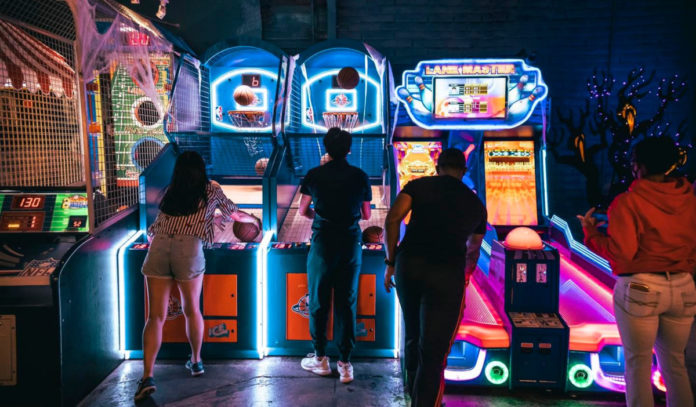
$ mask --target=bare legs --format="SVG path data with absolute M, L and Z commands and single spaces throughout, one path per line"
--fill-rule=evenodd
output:
M 143 362 L 144 368 L 143 377 L 153 377 L 153 371 L 156 357 L 161 345 L 162 337 L 162 328 L 166 318 L 169 298 L 174 283 L 174 279 L 168 279 L 147 277 L 148 307 L 148 317 L 143 332 Z
M 166 318 L 169 299 L 175 283 L 174 279 L 168 279 L 147 277 L 148 305 L 148 317 L 143 332 L 143 362 L 144 368 L 143 377 L 153 377 L 154 364 L 162 341 L 162 329 Z M 203 278 L 203 274 L 191 280 L 176 282 L 179 287 L 183 305 L 184 314 L 186 318 L 186 330 L 192 352 L 191 358 L 194 363 L 201 360 L 200 354 L 203 337 L 203 320 L 200 308 L 200 298 Z
M 203 278 L 203 274 L 191 280 L 185 281 L 177 281 L 182 299 L 184 314 L 186 318 L 186 331 L 192 352 L 191 361 L 195 363 L 201 360 L 200 354 L 203 337 L 204 324 L 200 308 L 200 301 Z

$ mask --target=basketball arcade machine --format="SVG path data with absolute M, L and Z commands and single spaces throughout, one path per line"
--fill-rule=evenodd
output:
M 279 138 L 281 107 L 277 100 L 282 99 L 289 59 L 280 50 L 266 43 L 231 44 L 226 42 L 218 44 L 209 50 L 206 62 L 200 65 L 193 58 L 182 63 L 177 75 L 167 128 L 173 142 L 143 174 L 141 181 L 142 194 L 141 221 L 143 231 L 154 221 L 163 190 L 168 185 L 178 151 L 196 151 L 204 157 L 210 178 L 218 182 L 226 195 L 242 210 L 268 222 L 263 210 L 265 173 L 274 151 L 283 141 Z M 205 249 L 206 265 L 202 297 L 202 309 L 205 327 L 203 356 L 219 358 L 258 358 L 263 356 L 263 306 L 262 273 L 266 247 L 272 235 L 248 231 L 245 224 L 229 222 L 223 231 L 216 230 L 213 246 Z M 188 344 L 179 294 L 175 291 L 170 300 L 169 315 L 164 327 L 162 353 L 173 357 L 185 355 Z M 139 297 L 132 300 L 128 336 L 131 349 L 141 349 L 140 334 L 144 321 L 143 313 L 144 299 Z M 142 277 L 138 274 L 146 253 L 147 243 L 141 241 L 130 248 L 129 272 L 133 287 L 142 287 Z
M 309 331 L 308 291 L 306 269 L 312 221 L 301 216 L 298 210 L 300 198 L 299 184 L 309 169 L 324 163 L 327 158 L 322 139 L 330 127 L 340 127 L 352 133 L 352 147 L 347 159 L 349 163 L 364 170 L 369 175 L 373 194 L 371 220 L 360 222 L 362 230 L 371 225 L 382 226 L 388 208 L 389 186 L 383 176 L 386 166 L 384 149 L 388 127 L 388 72 L 386 59 L 366 44 L 343 40 L 317 44 L 298 56 L 291 80 L 286 116 L 289 120 L 286 130 L 287 147 L 278 158 L 271 175 L 272 191 L 276 191 L 269 201 L 277 235 L 269 250 L 267 264 L 268 281 L 275 282 L 267 287 L 268 313 L 277 316 L 277 320 L 268 326 L 267 351 L 269 355 L 304 355 L 312 349 Z M 363 245 L 363 259 L 358 292 L 356 343 L 354 356 L 397 357 L 395 297 L 380 290 L 383 268 L 384 248 L 382 243 L 368 243 Z M 333 340 L 333 315 L 329 318 L 328 340 Z M 353 86 L 345 85 L 352 80 Z
M 52 17 L 48 23 L 32 12 L 20 17 L 22 7 L 9 11 L 17 18 L 25 17 L 28 22 L 3 17 L 0 21 L 0 31 L 5 49 L 13 52 L 5 55 L 4 64 L 17 69 L 0 69 L 0 80 L 4 86 L 0 92 L 0 143 L 4 145 L 0 162 L 0 399 L 12 405 L 74 405 L 120 363 L 118 328 L 118 290 L 116 268 L 113 262 L 118 246 L 135 233 L 136 219 L 133 212 L 126 211 L 95 228 L 91 180 L 94 170 L 86 153 L 88 144 L 81 76 L 77 72 L 77 45 L 73 16 L 65 3 L 54 3 L 41 12 Z M 29 22 L 37 18 L 45 29 L 38 29 Z
M 397 91 L 413 121 L 426 128 L 461 129 L 467 131 L 453 143 L 467 151 L 470 183 L 480 187 L 479 194 L 486 204 L 492 226 L 483 243 L 479 267 L 467 292 L 467 308 L 450 356 L 446 377 L 450 380 L 470 384 L 487 384 L 479 377 L 483 371 L 489 384 L 504 384 L 510 376 L 509 387 L 538 386 L 564 388 L 569 391 L 622 390 L 622 358 L 611 306 L 611 296 L 601 278 L 592 277 L 591 273 L 598 268 L 589 262 L 575 263 L 555 239 L 558 227 L 547 223 L 548 205 L 546 182 L 546 150 L 545 145 L 547 89 L 537 68 L 530 67 L 520 60 L 447 60 L 421 62 L 415 70 L 404 73 L 405 86 Z M 524 252 L 511 251 L 496 241 L 518 226 L 527 226 L 536 230 L 546 241 L 541 249 Z M 406 97 L 423 91 L 423 84 L 432 86 L 433 114 Z M 535 293 L 542 295 L 551 284 L 558 302 L 542 304 L 534 301 Z M 570 339 L 560 346 L 553 330 L 539 327 L 564 326 Z M 564 361 L 565 345 L 568 351 L 568 372 L 561 371 L 565 365 L 550 367 L 552 354 Z M 520 269 L 519 277 L 509 269 L 507 256 L 517 256 Z M 512 341 L 533 326 L 538 338 L 531 341 L 527 331 L 524 341 Z M 483 344 L 494 336 L 505 346 L 495 350 Z M 519 312 L 540 312 L 548 315 L 538 318 L 520 318 Z M 502 350 L 509 347 L 510 356 L 501 360 Z M 508 297 L 516 289 L 518 293 L 516 304 Z M 495 360 L 486 361 L 494 351 L 500 354 Z M 546 270 L 538 275 L 533 271 L 536 266 Z M 526 303 L 519 299 L 526 294 L 529 299 Z M 518 312 L 513 319 L 510 312 Z M 479 299 L 487 305 L 482 308 Z

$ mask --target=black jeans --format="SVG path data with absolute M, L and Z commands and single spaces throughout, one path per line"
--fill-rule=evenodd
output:
M 309 290 L 310 332 L 316 356 L 324 356 L 326 352 L 327 338 L 326 334 L 333 290 L 335 324 L 336 330 L 335 335 L 340 353 L 340 360 L 348 363 L 355 343 L 358 283 L 362 259 L 362 248 L 360 240 L 360 230 L 358 226 L 356 230 L 352 230 L 338 232 L 330 231 L 314 230 L 307 263 L 308 285 Z
M 407 380 L 407 388 L 411 396 L 413 407 L 432 407 L 440 402 L 444 388 L 444 369 L 464 308 L 465 278 L 465 259 L 440 259 L 399 253 L 396 258 L 396 268 L 395 279 L 397 293 L 403 313 L 405 329 L 405 350 L 404 354 Z

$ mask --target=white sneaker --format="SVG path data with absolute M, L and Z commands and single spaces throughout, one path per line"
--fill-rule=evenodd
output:
M 348 383 L 352 382 L 354 378 L 353 375 L 353 365 L 349 362 L 343 363 L 345 362 L 338 361 L 337 365 L 337 369 L 339 373 L 340 377 L 340 383 Z
M 329 362 L 329 357 L 325 356 L 321 358 L 317 357 L 315 354 L 311 353 L 307 355 L 307 357 L 303 358 L 301 362 L 301 366 L 303 369 L 322 376 L 330 375 L 332 371 Z

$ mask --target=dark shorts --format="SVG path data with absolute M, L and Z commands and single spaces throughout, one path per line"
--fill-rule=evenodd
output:
M 194 236 L 161 234 L 157 234 L 153 239 L 143 265 L 142 270 L 142 274 L 151 278 L 174 279 L 178 281 L 186 281 L 195 279 L 205 272 L 205 261 L 202 240 Z

